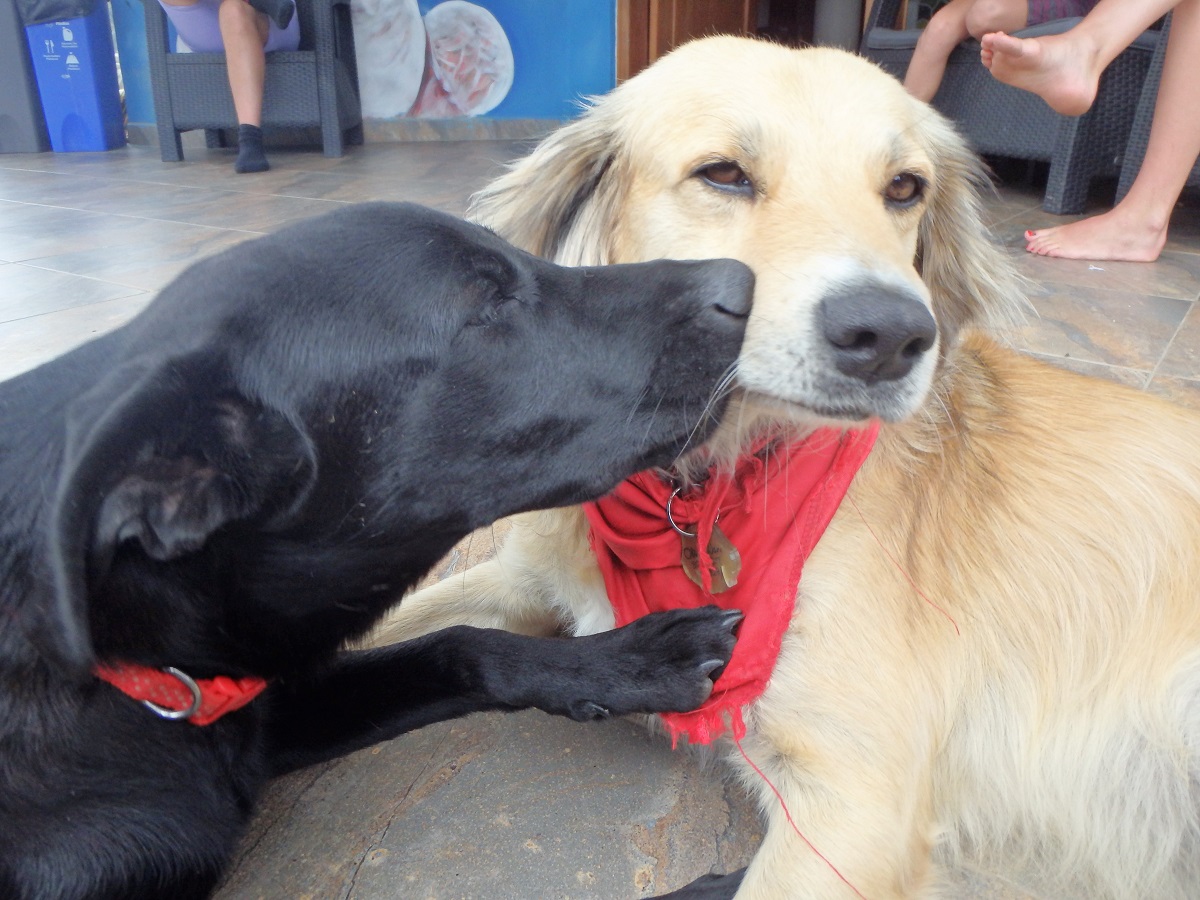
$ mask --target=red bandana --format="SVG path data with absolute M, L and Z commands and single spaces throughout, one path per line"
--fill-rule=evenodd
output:
M 97 665 L 94 674 L 135 700 L 152 703 L 169 711 L 184 711 L 192 706 L 196 698 L 186 681 L 168 671 L 133 664 L 119 664 L 111 666 Z M 182 718 L 197 726 L 208 725 L 222 716 L 248 704 L 266 688 L 267 682 L 263 678 L 251 677 L 236 679 L 225 676 L 219 676 L 209 679 L 194 679 L 199 692 L 198 706 L 194 712 Z
M 697 533 L 698 548 L 707 548 L 715 520 L 740 552 L 743 566 L 736 585 L 714 596 L 690 580 L 681 567 L 681 540 L 668 521 L 664 510 L 674 486 L 652 472 L 642 472 L 623 482 L 611 495 L 583 507 L 590 525 L 589 535 L 619 627 L 653 611 L 711 605 L 741 609 L 745 615 L 731 660 L 707 700 L 696 712 L 662 714 L 674 741 L 683 733 L 691 743 L 709 743 L 730 727 L 738 740 L 746 733 L 740 709 L 760 695 L 767 685 L 793 611 L 803 564 L 827 527 L 855 475 L 873 447 L 880 426 L 876 423 L 861 431 L 820 430 L 763 458 L 761 454 L 742 456 L 731 475 L 717 475 L 672 501 L 672 518 L 685 530 Z M 700 569 L 707 577 L 710 561 L 702 550 Z

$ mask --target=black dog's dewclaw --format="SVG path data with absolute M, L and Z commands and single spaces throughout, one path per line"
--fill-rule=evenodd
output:
M 600 705 L 591 701 L 584 701 L 573 706 L 570 713 L 570 717 L 577 721 L 596 721 L 611 718 L 611 711 Z

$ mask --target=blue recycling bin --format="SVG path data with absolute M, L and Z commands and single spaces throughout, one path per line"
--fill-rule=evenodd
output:
M 89 16 L 30 26 L 25 29 L 52 149 L 57 152 L 100 151 L 125 146 L 125 137 L 113 42 L 109 23 L 107 3 L 100 0 Z

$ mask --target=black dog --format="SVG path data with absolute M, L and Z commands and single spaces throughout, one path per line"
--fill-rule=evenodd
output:
M 0 386 L 0 892 L 2 898 L 199 897 L 211 892 L 267 777 L 475 710 L 535 707 L 581 720 L 619 713 L 691 709 L 707 696 L 712 671 L 729 659 L 734 621 L 714 608 L 648 618 L 616 631 L 583 639 L 541 639 L 461 627 L 376 652 L 339 652 L 462 536 L 504 514 L 596 497 L 639 468 L 668 464 L 690 441 L 704 438 L 705 404 L 739 349 L 753 284 L 748 269 L 729 260 L 564 270 L 513 249 L 487 231 L 415 206 L 370 204 L 323 216 L 193 265 L 130 325 Z

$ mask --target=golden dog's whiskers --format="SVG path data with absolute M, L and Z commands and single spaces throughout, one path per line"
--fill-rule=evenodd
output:
M 712 421 L 719 421 L 720 416 L 716 408 L 720 402 L 730 397 L 737 384 L 738 367 L 736 361 L 728 367 L 715 386 L 705 407 L 700 424 L 707 424 Z M 696 432 L 692 432 L 694 437 Z
M 683 461 L 686 456 L 702 444 L 695 439 L 714 422 L 720 423 L 722 418 L 718 410 L 718 404 L 732 395 L 737 387 L 737 365 L 735 361 L 725 372 L 714 387 L 696 424 L 684 445 L 673 469 L 681 477 L 687 478 L 686 473 L 691 470 Z

